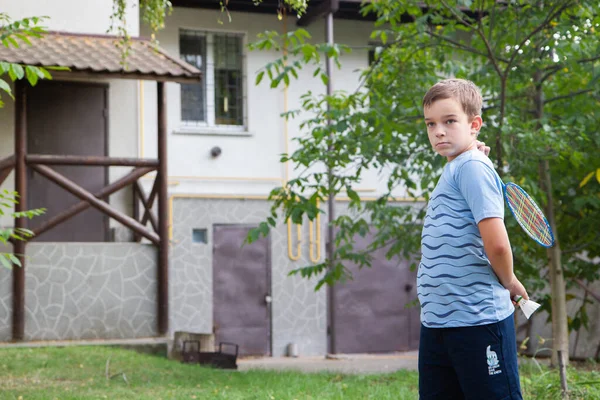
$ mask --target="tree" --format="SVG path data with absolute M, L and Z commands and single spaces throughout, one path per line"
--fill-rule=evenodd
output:
M 19 43 L 14 39 L 17 38 L 29 45 L 31 37 L 38 37 L 44 32 L 44 28 L 40 25 L 44 18 L 33 17 L 16 21 L 12 21 L 6 13 L 0 13 L 0 40 L 5 47 L 13 46 L 19 48 Z M 44 68 L 4 62 L 0 62 L 0 88 L 12 98 L 12 91 L 8 83 L 2 78 L 6 72 L 13 82 L 25 78 L 33 87 L 39 79 L 51 79 L 49 72 Z M 37 209 L 20 212 L 12 211 L 14 204 L 18 203 L 19 196 L 17 192 L 5 190 L 0 193 L 0 217 L 8 214 L 13 218 L 32 218 L 44 213 L 46 209 Z M 0 229 L 0 243 L 6 246 L 12 240 L 27 240 L 33 236 L 33 232 L 27 229 L 10 227 Z M 12 264 L 22 266 L 19 260 L 13 253 L 0 253 L 0 263 L 7 268 L 12 268 Z M 0 109 L 4 104 L 0 98 Z
M 139 0 L 139 6 L 142 21 L 148 25 L 151 31 L 151 38 L 157 44 L 156 33 L 160 30 L 164 28 L 167 15 L 172 11 L 172 4 L 170 0 Z M 115 33 L 120 37 L 120 44 L 122 48 L 122 64 L 126 65 L 126 61 L 130 48 L 130 36 L 127 29 L 126 18 L 128 0 L 113 0 L 113 12 L 111 16 L 111 25 L 107 31 Z M 309 0 L 281 0 L 279 3 L 278 16 L 281 20 L 284 8 L 289 8 L 301 16 L 306 10 Z M 220 1 L 221 12 L 226 15 L 229 21 L 231 21 L 231 16 L 228 9 L 229 0 Z M 246 0 L 256 5 L 260 5 L 263 0 Z M 223 21 L 219 20 L 220 24 Z
M 17 38 L 27 45 L 31 45 L 30 39 L 34 38 L 39 38 L 45 31 L 44 27 L 41 25 L 46 18 L 44 17 L 32 17 L 14 21 L 5 13 L 0 13 L 0 41 L 4 47 L 8 47 L 12 46 L 16 48 L 20 46 Z M 25 78 L 34 87 L 39 79 L 52 79 L 48 69 L 53 69 L 5 62 L 0 62 L 0 89 L 13 98 L 11 87 L 3 77 L 7 73 L 12 82 Z M 5 104 L 0 97 L 0 109 Z M 57 70 L 62 68 L 53 68 Z
M 310 115 L 301 125 L 305 135 L 298 140 L 299 150 L 282 157 L 307 171 L 283 187 L 272 191 L 272 215 L 253 235 L 267 234 L 280 214 L 299 223 L 304 214 L 313 219 L 319 211 L 317 205 L 330 195 L 347 192 L 354 217 L 340 216 L 334 222 L 338 229 L 333 269 L 327 269 L 327 262 L 293 271 L 305 276 L 320 275 L 319 287 L 348 275 L 343 262 L 352 261 L 362 266 L 369 265 L 369 251 L 391 243 L 388 256 L 418 254 L 418 233 L 424 213 L 421 207 L 389 207 L 393 189 L 403 185 L 409 195 L 425 197 L 438 178 L 441 160 L 433 157 L 422 129 L 420 100 L 428 87 L 443 76 L 451 75 L 474 80 L 483 90 L 485 101 L 484 119 L 487 123 L 484 139 L 493 145 L 493 156 L 498 171 L 505 180 L 519 183 L 542 204 L 558 239 L 557 246 L 547 252 L 532 242 L 509 216 L 506 220 L 514 250 L 516 271 L 535 296 L 550 282 L 551 292 L 541 300 L 552 315 L 554 362 L 559 349 L 565 362 L 568 358 L 568 323 L 573 330 L 586 325 L 585 303 L 574 318 L 566 316 L 566 290 L 578 279 L 591 282 L 598 279 L 600 267 L 589 260 L 600 255 L 597 227 L 600 223 L 600 199 L 596 190 L 576 184 L 586 175 L 600 166 L 597 154 L 600 144 L 598 124 L 600 44 L 598 8 L 594 1 L 528 1 L 498 2 L 494 0 L 403 2 L 384 0 L 365 4 L 363 13 L 376 13 L 378 20 L 372 39 L 379 41 L 374 64 L 365 71 L 359 89 L 352 93 L 336 93 L 331 96 L 306 94 L 302 108 L 284 116 Z M 310 44 L 306 32 L 301 30 L 282 36 L 273 32 L 263 35 L 253 47 L 258 49 L 287 48 L 287 54 L 268 64 L 257 76 L 258 81 L 268 76 L 273 87 L 289 83 L 301 68 L 312 66 L 318 75 L 320 56 L 326 53 L 337 59 L 342 47 Z M 388 191 L 375 202 L 363 202 L 352 188 L 368 169 L 375 169 L 387 178 Z M 376 231 L 376 239 L 367 251 L 355 252 L 352 245 L 354 234 L 364 235 L 370 228 Z M 324 166 L 333 166 L 335 172 L 330 182 L 322 171 Z M 403 23 L 408 15 L 413 22 Z
M 45 209 L 37 209 L 20 212 L 11 211 L 13 207 L 18 201 L 18 193 L 5 190 L 0 193 L 0 216 L 4 216 L 8 213 L 12 218 L 26 218 L 31 219 L 36 216 L 42 215 L 45 211 Z M 10 227 L 0 229 L 0 243 L 5 246 L 9 244 L 10 241 L 17 240 L 25 241 L 33 237 L 33 232 L 30 230 L 22 228 L 14 228 Z M 8 269 L 12 268 L 12 263 L 20 267 L 21 263 L 17 257 L 12 253 L 0 252 L 0 264 Z
M 30 39 L 39 38 L 46 30 L 42 24 L 49 18 L 36 16 L 13 21 L 8 14 L 0 12 L 0 41 L 6 47 L 12 46 L 16 48 L 20 46 L 16 39 L 20 39 L 25 44 L 30 45 Z M 0 62 L 0 89 L 12 98 L 12 91 L 6 80 L 1 77 L 7 72 L 12 82 L 26 78 L 33 87 L 39 79 L 52 79 L 49 70 L 62 70 L 66 69 L 58 66 L 54 68 L 46 68 L 12 63 Z M 139 0 L 139 6 L 142 21 L 150 27 L 152 34 L 152 39 L 156 41 L 155 34 L 164 27 L 165 19 L 172 9 L 171 0 Z M 111 24 L 108 28 L 108 32 L 112 32 L 119 36 L 122 49 L 123 64 L 126 65 L 126 60 L 129 53 L 129 44 L 130 36 L 126 27 L 127 0 L 113 0 L 113 12 L 111 16 Z M 278 14 L 280 18 L 284 8 L 289 7 L 300 16 L 306 11 L 308 0 L 283 0 L 280 4 L 280 8 Z M 227 6 L 229 1 L 221 2 L 221 10 L 230 18 Z M 247 0 L 259 5 L 263 0 Z M 0 108 L 5 104 L 0 97 Z

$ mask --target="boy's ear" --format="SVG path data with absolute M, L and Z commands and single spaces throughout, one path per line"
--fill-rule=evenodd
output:
M 477 115 L 473 117 L 471 123 L 471 133 L 476 135 L 477 136 L 483 124 L 483 121 L 480 115 Z

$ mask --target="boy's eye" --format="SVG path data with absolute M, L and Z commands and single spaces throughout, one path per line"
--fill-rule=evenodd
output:
M 425 124 L 427 125 L 425 126 L 429 127 L 433 127 L 435 124 L 433 122 L 429 122 Z
M 451 124 L 457 122 L 456 120 L 452 119 L 446 121 L 447 124 Z

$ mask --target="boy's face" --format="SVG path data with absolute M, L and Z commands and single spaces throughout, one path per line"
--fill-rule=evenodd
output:
M 476 149 L 476 142 L 477 136 L 482 124 L 482 120 L 480 116 L 469 118 L 458 101 L 452 98 L 436 100 L 428 107 L 424 109 L 425 122 L 427 127 L 428 137 L 433 148 L 437 153 L 451 161 L 464 152 L 469 150 Z

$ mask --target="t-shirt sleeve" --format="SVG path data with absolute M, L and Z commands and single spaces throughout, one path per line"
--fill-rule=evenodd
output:
M 457 182 L 459 190 L 465 199 L 470 209 L 477 225 L 482 220 L 488 218 L 504 218 L 504 200 L 502 186 L 500 179 L 492 168 L 480 161 L 475 160 L 471 160 L 464 163 L 457 172 Z

